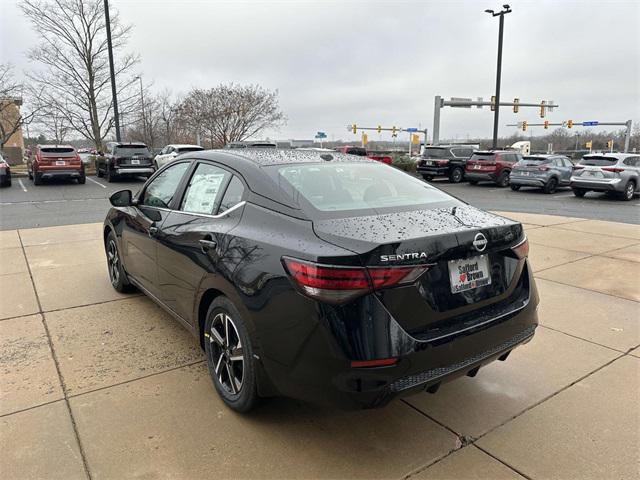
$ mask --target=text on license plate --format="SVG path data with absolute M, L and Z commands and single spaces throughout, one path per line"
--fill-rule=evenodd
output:
M 458 260 L 452 260 L 448 262 L 450 280 L 452 293 L 459 293 L 468 290 L 491 284 L 488 255 L 481 255 L 479 256 Z
M 65 161 L 63 160 L 57 160 L 56 163 L 56 165 L 65 165 Z
M 132 159 L 131 161 L 132 165 L 138 165 L 140 164 L 140 160 L 136 159 Z

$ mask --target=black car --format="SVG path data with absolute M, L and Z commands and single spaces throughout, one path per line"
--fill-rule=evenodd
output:
M 153 155 L 150 149 L 144 143 L 134 142 L 129 143 L 113 142 L 107 143 L 107 150 L 104 155 L 98 155 L 95 162 L 96 174 L 99 177 L 106 177 L 107 181 L 111 182 L 119 177 L 126 176 L 151 176 L 155 170 L 153 164 Z
M 473 155 L 474 150 L 474 146 L 460 145 L 440 145 L 436 146 L 427 146 L 416 164 L 416 169 L 418 173 L 422 175 L 424 179 L 430 181 L 434 178 L 443 176 L 448 178 L 453 183 L 458 183 L 464 180 L 464 174 L 467 160 Z
M 0 154 L 0 186 L 11 186 L 11 174 L 10 165 L 4 159 Z
M 532 339 L 537 323 L 538 296 L 527 259 L 528 243 L 520 223 L 477 209 L 397 169 L 369 159 L 338 153 L 286 150 L 245 149 L 188 153 L 158 171 L 134 197 L 128 189 L 113 194 L 104 226 L 104 239 L 111 283 L 118 292 L 137 286 L 190 330 L 201 343 L 215 387 L 226 404 L 237 411 L 249 411 L 260 397 L 282 395 L 312 402 L 358 408 L 383 406 L 394 397 L 422 391 L 435 392 L 442 382 L 460 375 L 474 376 L 480 367 L 496 359 L 504 360 L 513 348 Z

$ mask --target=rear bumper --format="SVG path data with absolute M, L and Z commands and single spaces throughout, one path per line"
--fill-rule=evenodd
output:
M 473 181 L 495 181 L 497 177 L 496 172 L 479 172 L 471 170 L 466 170 L 465 175 L 466 179 Z
M 76 169 L 44 170 L 41 169 L 37 171 L 41 178 L 45 179 L 60 178 L 78 178 L 84 175 L 84 171 Z
M 447 167 L 422 166 L 417 166 L 416 169 L 417 172 L 422 175 L 428 175 L 436 177 L 437 176 L 449 176 L 449 168 Z
M 150 174 L 154 173 L 155 169 L 151 166 L 147 167 L 116 167 L 114 170 L 117 175 L 131 175 Z
M 292 362 L 288 365 L 275 361 L 283 347 L 282 342 L 273 345 L 263 343 L 270 334 L 257 332 L 262 339 L 263 367 L 275 387 L 281 394 L 306 401 L 351 409 L 380 407 L 397 397 L 435 389 L 441 384 L 466 374 L 475 375 L 475 370 L 503 356 L 518 346 L 531 340 L 538 324 L 537 315 L 538 295 L 530 272 L 527 267 L 521 274 L 526 275 L 527 290 L 503 308 L 488 309 L 482 314 L 472 313 L 453 330 L 437 336 L 430 332 L 428 337 L 409 333 L 391 316 L 376 295 L 370 295 L 362 300 L 361 309 L 353 307 L 346 308 L 321 306 L 316 317 L 318 323 L 300 343 L 300 348 L 291 353 Z M 379 359 L 398 358 L 397 363 L 391 366 L 351 368 L 351 360 Z
M 545 187 L 547 180 L 546 178 L 526 177 L 510 175 L 510 184 L 515 185 L 527 186 L 536 187 Z
M 625 187 L 625 182 L 622 181 L 622 179 L 615 179 L 609 180 L 597 181 L 589 180 L 591 181 L 580 180 L 573 176 L 570 183 L 570 187 L 574 189 L 581 189 L 597 191 L 614 191 L 623 192 Z

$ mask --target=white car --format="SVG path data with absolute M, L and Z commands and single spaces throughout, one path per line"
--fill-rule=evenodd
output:
M 197 145 L 179 144 L 169 144 L 171 145 L 166 145 L 154 159 L 154 166 L 156 170 L 161 168 L 175 159 L 179 155 L 186 152 L 200 151 L 205 149 L 202 147 Z

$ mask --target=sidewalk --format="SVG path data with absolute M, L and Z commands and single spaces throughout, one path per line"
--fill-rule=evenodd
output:
M 530 258 L 540 293 L 540 326 L 533 341 L 514 352 L 506 362 L 496 362 L 480 370 L 476 378 L 463 378 L 443 386 L 436 395 L 420 394 L 378 410 L 345 412 L 323 409 L 285 399 L 272 399 L 252 415 L 241 416 L 227 409 L 217 397 L 197 342 L 171 317 L 142 295 L 120 295 L 110 287 L 103 253 L 101 223 L 0 232 L 0 361 L 0 470 L 2 478 L 243 478 L 545 479 L 550 478 L 637 479 L 640 457 L 640 281 L 640 226 L 563 217 L 502 212 L 524 223 L 531 245 Z

